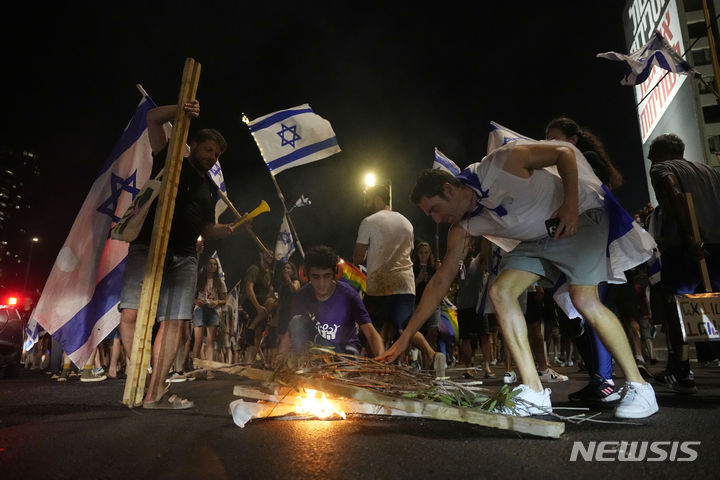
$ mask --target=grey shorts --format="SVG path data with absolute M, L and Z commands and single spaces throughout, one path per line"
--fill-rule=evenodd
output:
M 565 274 L 570 285 L 596 285 L 607 280 L 607 243 L 609 228 L 607 214 L 604 208 L 594 208 L 586 211 L 579 215 L 578 232 L 575 236 L 555 240 L 547 236 L 539 240 L 522 242 L 510 252 L 502 254 L 501 270 L 512 269 L 534 273 L 542 277 L 538 284 L 544 287 L 551 288 L 555 286 L 561 274 Z
M 162 321 L 167 319 L 184 320 L 192 320 L 197 278 L 197 259 L 193 256 L 168 255 L 165 261 L 164 269 L 157 311 L 157 320 Z M 119 305 L 119 309 L 138 309 L 139 305 L 143 280 L 148 256 L 149 248 L 144 245 L 131 245 L 127 257 Z

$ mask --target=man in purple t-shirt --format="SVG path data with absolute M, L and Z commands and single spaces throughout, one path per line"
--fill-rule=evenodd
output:
M 381 337 L 374 327 L 358 292 L 346 282 L 336 281 L 338 258 L 331 248 L 324 246 L 315 246 L 307 252 L 304 261 L 304 266 L 309 282 L 295 294 L 291 309 L 291 318 L 287 334 L 283 336 L 279 349 L 282 354 L 291 348 L 297 351 L 306 347 L 308 343 L 332 347 L 338 352 L 359 355 L 362 348 L 359 331 L 363 334 L 372 353 L 378 355 L 385 351 Z

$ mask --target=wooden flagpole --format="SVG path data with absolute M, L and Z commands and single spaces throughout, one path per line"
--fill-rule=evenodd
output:
M 696 216 L 693 199 L 691 193 L 686 192 L 685 194 L 693 233 L 694 240 L 700 243 L 702 241 Z M 706 258 L 701 258 L 699 261 L 699 265 L 705 290 L 708 294 L 712 292 L 712 286 L 710 281 Z
M 156 316 L 164 265 L 180 175 L 190 123 L 190 118 L 183 109 L 184 104 L 194 99 L 197 89 L 201 65 L 191 58 L 186 58 L 174 125 L 168 146 L 164 177 L 161 186 L 144 278 L 138 311 L 132 348 L 123 398 L 123 403 L 131 408 L 142 404 L 145 391 L 147 368 L 150 362 L 152 331 Z

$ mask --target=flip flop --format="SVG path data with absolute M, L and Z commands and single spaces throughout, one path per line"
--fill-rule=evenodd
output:
M 154 402 L 143 402 L 143 409 L 150 409 L 177 410 L 193 408 L 194 404 L 193 402 L 182 398 L 175 394 L 168 396 L 166 391 L 161 398 Z

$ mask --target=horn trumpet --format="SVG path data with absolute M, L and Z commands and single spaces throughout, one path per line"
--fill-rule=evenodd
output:
M 269 206 L 266 201 L 262 200 L 259 206 L 242 218 L 241 218 L 236 222 L 231 225 L 231 227 L 233 230 L 250 220 L 263 213 L 270 211 Z

